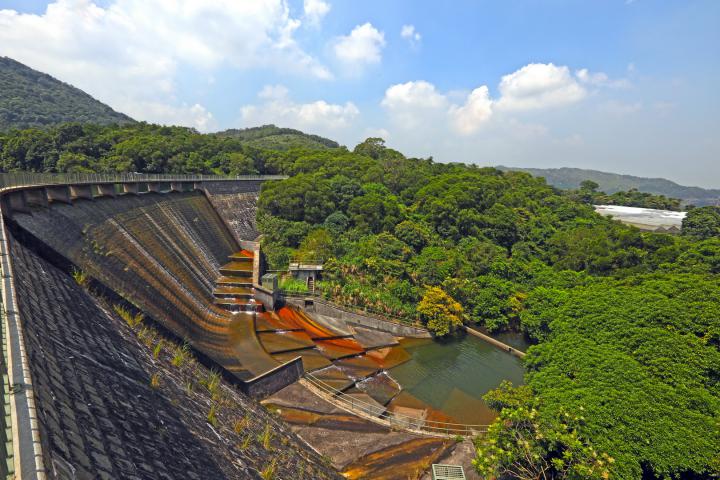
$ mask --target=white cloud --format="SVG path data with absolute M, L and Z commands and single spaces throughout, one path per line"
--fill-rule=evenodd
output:
M 448 100 L 446 96 L 438 92 L 433 84 L 425 81 L 412 81 L 401 84 L 393 85 L 387 89 L 381 104 L 389 113 L 394 123 L 402 129 L 415 129 L 419 127 L 430 119 L 444 116 L 447 112 Z
M 414 46 L 420 43 L 422 38 L 420 33 L 416 31 L 415 26 L 413 25 L 403 25 L 401 29 L 401 37 L 411 43 L 410 44 Z
M 434 85 L 426 81 L 413 81 L 392 85 L 386 91 L 381 103 L 394 127 L 409 131 L 415 131 L 417 136 L 432 134 L 432 129 L 438 129 L 447 123 L 448 133 L 464 136 L 475 134 L 485 127 L 495 116 L 502 113 L 505 132 L 529 131 L 525 125 L 514 121 L 510 115 L 527 111 L 554 108 L 573 104 L 582 100 L 588 95 L 583 84 L 595 87 L 617 87 L 618 81 L 610 80 L 605 73 L 592 73 L 586 69 L 578 70 L 574 76 L 567 67 L 549 64 L 529 64 L 512 73 L 502 77 L 499 86 L 499 98 L 491 98 L 488 87 L 484 85 L 476 88 L 469 93 L 457 91 L 439 92 Z M 639 108 L 639 104 L 621 104 L 617 103 L 605 105 L 606 111 L 630 113 Z M 537 131 L 537 125 L 532 125 L 530 130 Z
M 217 125 L 212 113 L 208 111 L 204 106 L 197 104 L 190 106 L 183 104 L 178 106 L 155 102 L 129 103 L 125 111 L 130 117 L 141 118 L 149 122 L 167 125 L 179 125 L 192 127 L 201 132 L 207 132 L 215 130 Z
M 381 104 L 388 112 L 396 126 L 406 130 L 426 129 L 441 124 L 449 123 L 455 133 L 466 135 L 476 132 L 492 115 L 492 102 L 489 97 L 489 92 L 486 86 L 478 87 L 468 95 L 463 105 L 452 104 L 447 94 L 439 93 L 434 85 L 425 81 L 412 81 L 394 85 L 387 89 Z
M 514 72 L 502 77 L 499 87 L 501 96 L 497 103 L 497 107 L 504 110 L 513 111 L 529 110 L 563 106 L 578 102 L 586 96 L 586 91 L 571 74 L 567 66 L 556 66 L 551 63 L 546 64 L 529 64 Z
M 346 65 L 356 69 L 361 68 L 365 65 L 381 63 L 382 55 L 382 50 L 386 44 L 384 33 L 376 29 L 370 22 L 356 26 L 349 35 L 340 37 L 335 40 L 333 49 L 336 57 Z
M 482 86 L 473 90 L 468 97 L 466 103 L 462 106 L 458 107 L 453 105 L 450 110 L 450 114 L 453 119 L 455 128 L 457 132 L 464 135 L 468 135 L 476 132 L 485 122 L 489 120 L 492 114 L 492 101 L 489 96 L 489 91 L 487 86 Z
M 629 80 L 623 79 L 611 80 L 605 72 L 591 72 L 587 69 L 581 69 L 576 72 L 576 77 L 583 83 L 594 86 L 617 88 L 626 88 L 630 86 Z
M 311 26 L 319 26 L 322 20 L 332 8 L 330 4 L 322 0 L 304 0 L 303 8 L 304 10 L 304 17 Z
M 257 95 L 263 102 L 255 105 L 247 105 L 241 108 L 241 117 L 243 125 L 252 126 L 271 123 L 279 126 L 296 128 L 313 133 L 327 134 L 331 135 L 352 126 L 354 121 L 360 113 L 357 107 L 351 102 L 347 102 L 343 105 L 329 103 L 323 100 L 306 103 L 297 103 L 290 98 L 286 87 L 279 85 L 267 85 Z
M 178 114 L 176 122 L 196 122 L 202 115 L 194 117 L 188 113 L 192 108 L 180 104 L 175 95 L 175 80 L 178 70 L 183 66 L 208 71 L 225 64 L 238 69 L 269 68 L 319 78 L 331 78 L 330 72 L 298 45 L 293 36 L 300 22 L 290 16 L 288 7 L 284 0 L 258 0 L 250 1 L 220 0 L 209 2 L 186 0 L 165 1 L 155 0 L 115 0 L 100 7 L 90 0 L 55 0 L 41 15 L 20 13 L 13 10 L 0 10 L 0 54 L 9 56 L 76 86 L 116 108 L 144 120 L 173 122 L 167 115 L 174 111 Z

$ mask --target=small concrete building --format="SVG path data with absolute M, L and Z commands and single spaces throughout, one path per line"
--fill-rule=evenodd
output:
M 316 281 L 320 280 L 322 276 L 323 266 L 322 264 L 312 263 L 290 262 L 289 267 L 289 271 L 294 279 L 305 282 L 310 292 L 314 292 Z

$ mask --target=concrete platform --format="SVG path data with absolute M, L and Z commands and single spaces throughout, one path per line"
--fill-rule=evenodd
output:
M 354 334 L 353 336 L 355 340 L 367 350 L 398 345 L 399 343 L 397 339 L 392 334 L 359 326 L 353 326 Z
M 340 335 L 354 335 L 354 330 L 345 321 L 336 318 L 323 315 L 315 314 L 307 314 L 310 316 L 319 324 L 324 326 L 329 330 L 336 332 Z
M 358 389 L 366 393 L 382 405 L 387 405 L 394 397 L 400 393 L 401 389 L 399 385 L 385 373 L 382 373 L 356 384 Z
M 341 346 L 336 343 L 332 343 L 332 341 L 324 341 L 316 341 L 315 343 L 322 354 L 331 360 L 335 360 L 348 357 L 355 356 L 363 352 L 363 350 Z
M 371 413 L 378 412 L 374 415 L 379 418 L 385 411 L 385 407 L 367 394 L 363 392 L 356 392 L 354 393 L 348 393 L 346 396 L 347 399 L 351 399 L 357 401 L 359 405 L 367 406 L 369 407 L 366 411 L 367 413 Z
M 294 352 L 281 353 L 272 355 L 275 359 L 283 363 L 293 359 L 301 355 L 305 372 L 312 372 L 332 365 L 332 362 L 322 355 L 315 349 L 309 349 L 307 350 L 302 350 Z
M 354 385 L 355 381 L 349 377 L 336 366 L 330 366 L 330 367 L 314 372 L 313 377 L 335 390 L 342 391 Z
M 280 333 L 268 332 L 257 334 L 261 344 L 266 351 L 271 354 L 290 352 L 313 348 L 315 345 L 309 337 L 303 332 L 286 332 Z

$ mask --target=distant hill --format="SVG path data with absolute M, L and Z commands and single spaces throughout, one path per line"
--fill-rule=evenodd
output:
M 245 144 L 259 148 L 278 150 L 288 150 L 292 148 L 322 149 L 337 148 L 340 146 L 337 142 L 317 135 L 307 134 L 298 130 L 287 128 L 281 128 L 274 125 L 266 125 L 259 127 L 255 127 L 243 129 L 230 129 L 214 134 L 218 136 L 230 137 L 242 140 Z
M 706 189 L 698 187 L 687 187 L 663 178 L 648 178 L 604 172 L 594 170 L 564 167 L 543 169 L 537 168 L 519 168 L 499 166 L 500 170 L 509 170 L 524 171 L 536 176 L 544 177 L 548 183 L 562 189 L 577 189 L 583 180 L 591 180 L 599 184 L 599 190 L 611 194 L 620 191 L 626 191 L 634 188 L 640 191 L 682 200 L 684 204 L 692 204 L 698 206 L 713 205 L 720 200 L 720 189 Z
M 98 101 L 81 90 L 58 80 L 51 76 L 28 67 L 8 57 L 0 57 L 0 131 L 44 126 L 67 122 L 93 123 L 104 124 L 134 122 L 131 118 Z

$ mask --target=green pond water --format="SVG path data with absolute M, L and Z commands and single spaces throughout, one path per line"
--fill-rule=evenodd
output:
M 523 369 L 521 360 L 473 336 L 467 335 L 460 339 L 444 342 L 428 340 L 409 339 L 403 340 L 400 344 L 412 355 L 410 360 L 390 370 L 390 374 L 402 387 L 404 392 L 449 416 L 460 423 L 482 425 L 490 423 L 496 415 L 485 403 L 481 397 L 490 390 L 495 388 L 504 380 L 510 380 L 515 386 L 523 383 Z M 522 341 L 522 337 L 515 337 L 512 343 L 519 349 L 524 350 L 526 346 Z M 401 405 L 406 402 L 404 398 L 398 398 L 397 403 Z

